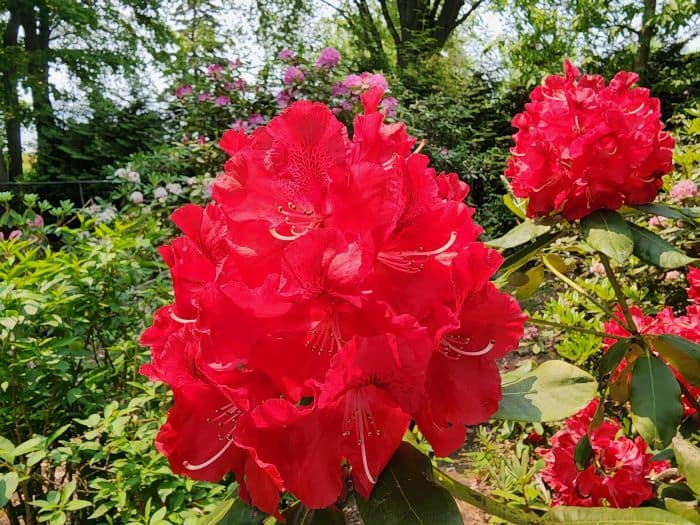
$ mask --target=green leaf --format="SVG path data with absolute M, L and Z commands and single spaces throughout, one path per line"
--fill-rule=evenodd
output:
M 499 276 L 507 275 L 521 267 L 537 254 L 541 249 L 545 247 L 557 238 L 560 234 L 557 232 L 549 232 L 539 237 L 533 242 L 525 246 L 509 256 L 505 258 L 504 262 L 499 271 Z
M 522 219 L 526 219 L 526 214 L 525 210 L 526 206 L 526 201 L 523 199 L 515 198 L 510 194 L 504 194 L 503 197 L 503 201 L 505 205 L 513 214 Z
M 581 220 L 581 224 L 586 242 L 594 249 L 603 253 L 619 262 L 625 262 L 633 252 L 634 244 L 632 238 L 632 234 L 628 225 L 618 213 L 607 210 L 600 210 L 589 215 Z
M 593 376 L 571 364 L 557 360 L 551 360 L 543 363 L 532 371 L 511 382 L 503 383 L 503 396 L 497 413 L 493 416 L 494 418 L 527 422 L 557 421 L 570 416 L 586 406 L 595 395 L 597 384 Z
M 532 221 L 528 220 L 516 226 L 501 237 L 487 241 L 487 245 L 495 248 L 504 249 L 512 248 L 523 244 L 532 240 L 549 231 L 552 227 L 543 225 L 539 225 Z
M 700 218 L 700 208 L 683 208 L 657 203 L 650 204 L 633 206 L 633 208 L 648 214 L 656 216 L 661 216 L 673 219 L 688 220 L 692 220 Z
M 667 365 L 654 356 L 642 356 L 635 361 L 630 382 L 630 401 L 632 422 L 639 433 L 653 449 L 661 449 L 668 445 L 675 435 L 682 416 L 682 407 L 680 399 L 680 388 L 673 373 Z
M 456 503 L 449 492 L 435 483 L 430 459 L 407 442 L 402 442 L 399 448 L 380 476 L 368 501 L 358 497 L 357 502 L 361 517 L 365 525 L 412 525 L 425 524 L 462 525 L 463 521 Z
M 574 459 L 577 470 L 582 471 L 586 469 L 590 465 L 593 455 L 593 449 L 588 434 L 584 434 L 577 444 L 574 450 Z
M 668 269 L 683 267 L 697 260 L 688 256 L 654 233 L 646 229 L 631 223 L 628 223 L 634 242 L 634 255 L 644 262 L 661 268 Z
M 264 521 L 267 515 L 254 508 L 247 505 L 240 499 L 230 499 L 220 504 L 211 514 L 201 519 L 198 525 L 259 525 Z
M 679 470 L 685 477 L 687 484 L 696 495 L 700 495 L 700 449 L 689 442 L 679 437 L 673 438 L 673 448 Z
M 0 508 L 4 507 L 10 500 L 18 485 L 19 477 L 16 472 L 7 472 L 0 475 Z
M 681 516 L 695 525 L 700 525 L 700 514 L 696 501 L 682 501 L 671 498 L 664 498 L 664 503 L 667 509 L 674 514 Z
M 619 340 L 612 345 L 603 355 L 601 358 L 598 371 L 600 376 L 603 376 L 609 373 L 617 367 L 626 354 L 630 347 L 632 340 L 628 338 Z
M 558 523 L 590 525 L 694 525 L 684 518 L 660 509 L 650 507 L 621 509 L 614 508 L 576 507 L 559 506 L 551 509 L 544 515 L 544 523 Z
M 665 334 L 663 335 L 653 336 L 649 337 L 654 347 L 664 359 L 668 361 L 688 382 L 694 386 L 700 386 L 700 345 L 678 336 Z
M 303 504 L 297 503 L 282 514 L 286 520 L 287 525 L 345 525 L 346 522 L 344 513 L 341 511 L 335 511 L 328 509 L 315 510 L 306 508 Z
M 520 285 L 515 287 L 514 294 L 518 300 L 523 300 L 528 298 L 534 294 L 540 286 L 544 278 L 544 268 L 541 264 L 530 269 L 523 274 L 525 278 L 525 282 Z

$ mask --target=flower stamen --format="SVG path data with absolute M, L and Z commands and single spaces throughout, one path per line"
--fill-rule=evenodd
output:
M 451 232 L 449 240 L 442 246 L 436 249 L 429 251 L 423 251 L 422 247 L 414 251 L 383 251 L 378 253 L 377 260 L 391 268 L 406 273 L 418 273 L 424 269 L 424 261 L 431 256 L 436 256 L 444 253 L 451 248 L 457 238 L 457 232 Z

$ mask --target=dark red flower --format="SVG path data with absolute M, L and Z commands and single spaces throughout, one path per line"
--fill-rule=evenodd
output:
M 235 472 L 242 496 L 267 512 L 275 513 L 280 491 L 289 490 L 310 509 L 331 506 L 346 491 L 348 480 L 361 496 L 367 497 L 413 418 L 441 456 L 450 453 L 462 444 L 466 426 L 487 420 L 498 407 L 501 383 L 495 360 L 516 346 L 525 320 L 516 302 L 488 282 L 502 261 L 500 255 L 476 240 L 482 230 L 472 219 L 473 210 L 463 203 L 469 188 L 453 174 L 435 174 L 426 156 L 410 152 L 415 142 L 402 123 L 387 124 L 377 108 L 383 92 L 372 88 L 362 96 L 366 114 L 356 117 L 353 140 L 326 106 L 300 101 L 249 136 L 232 130 L 221 139 L 221 148 L 231 156 L 214 187 L 214 203 L 202 208 L 187 205 L 172 215 L 183 234 L 161 250 L 173 280 L 174 304 L 160 309 L 141 341 L 151 347 L 152 361 L 141 369 L 149 378 L 170 384 L 176 401 L 158 438 L 158 448 L 169 458 L 173 471 L 201 479 L 217 479 L 227 472 Z
M 661 177 L 672 170 L 673 139 L 663 128 L 660 118 L 660 101 L 649 96 L 649 89 L 632 87 L 639 77 L 635 73 L 619 72 L 607 86 L 602 76 L 581 74 L 567 59 L 564 76 L 546 76 L 542 85 L 534 89 L 524 112 L 515 116 L 511 124 L 519 130 L 514 137 L 515 142 L 505 175 L 511 180 L 514 195 L 528 199 L 527 215 L 531 217 L 560 213 L 570 220 L 579 219 L 599 209 L 617 210 L 624 204 L 643 204 L 653 201 L 662 184 Z
M 551 448 L 537 449 L 547 465 L 540 473 L 544 481 L 553 489 L 553 505 L 626 507 L 636 507 L 653 496 L 652 485 L 648 478 L 651 473 L 658 472 L 669 467 L 668 461 L 651 461 L 652 454 L 647 452 L 648 446 L 640 436 L 632 440 L 620 434 L 621 426 L 616 420 L 606 420 L 597 428 L 588 433 L 593 453 L 588 466 L 579 471 L 573 456 L 576 446 L 586 433 L 599 402 L 595 398 L 589 405 L 576 415 L 566 421 L 566 426 L 549 439 Z

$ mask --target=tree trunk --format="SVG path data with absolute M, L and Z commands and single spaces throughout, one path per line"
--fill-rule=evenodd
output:
M 3 36 L 3 49 L 8 59 L 2 62 L 4 66 L 1 72 L 5 114 L 5 130 L 7 138 L 8 156 L 8 168 L 4 175 L 6 180 L 16 180 L 22 177 L 22 152 L 20 107 L 18 93 L 17 60 L 9 59 L 20 49 L 16 48 L 20 23 L 18 11 L 18 3 L 9 1 L 8 6 L 10 13 L 10 17 Z
M 31 6 L 24 10 L 22 24 L 25 31 L 25 48 L 29 55 L 28 68 L 28 82 L 32 95 L 34 121 L 37 133 L 37 168 L 40 173 L 44 173 L 51 162 L 51 140 L 55 125 L 54 113 L 50 98 L 49 69 L 50 33 L 50 24 L 48 8 L 43 0 L 36 3 L 39 16 Z
M 639 75 L 641 84 L 646 81 L 647 69 L 651 48 L 651 44 L 655 31 L 655 25 L 653 21 L 656 9 L 656 0 L 644 0 L 644 8 L 642 22 L 642 28 L 639 34 L 639 42 L 637 52 L 634 61 L 634 69 Z

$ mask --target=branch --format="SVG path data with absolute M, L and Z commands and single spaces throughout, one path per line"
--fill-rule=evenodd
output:
M 460 25 L 465 22 L 472 13 L 482 4 L 484 0 L 476 0 L 464 15 L 458 19 L 456 21 L 449 29 L 448 33 L 450 33 L 456 29 Z
M 380 0 L 381 10 L 390 33 L 394 41 L 397 45 L 401 43 L 401 39 L 397 31 L 390 13 L 388 7 L 386 0 Z

